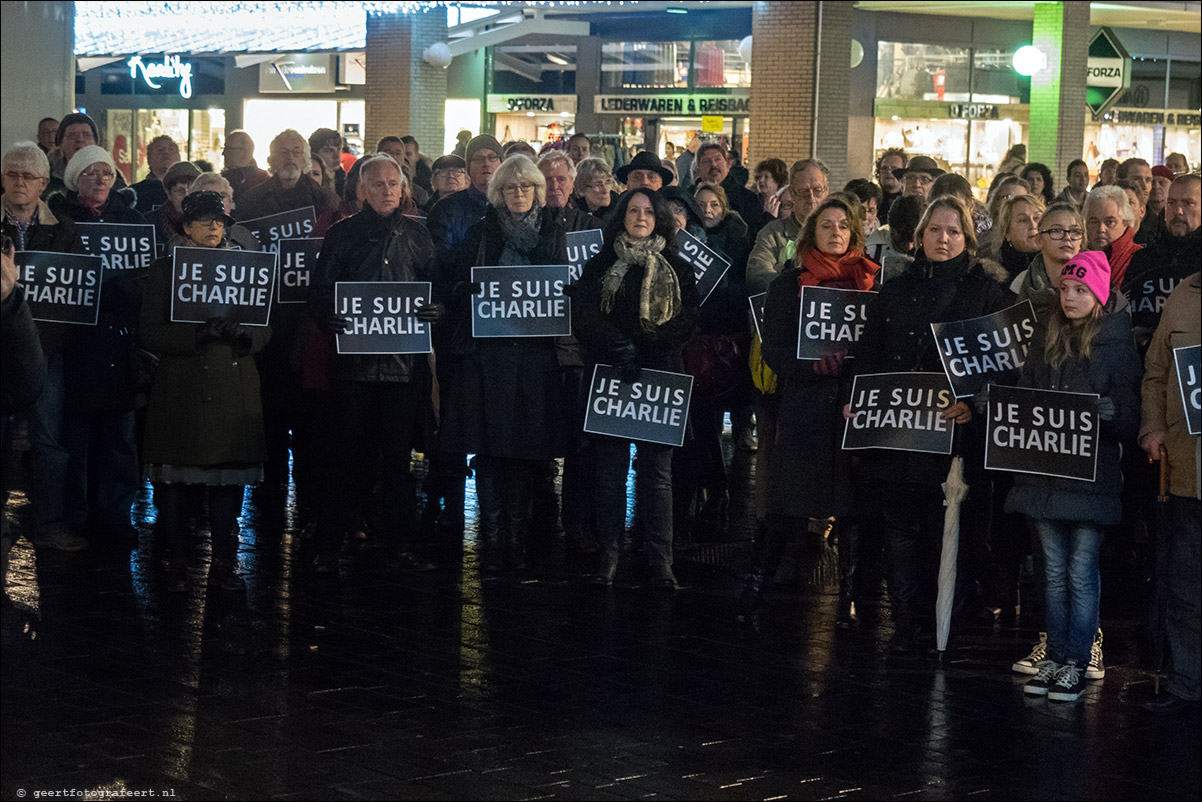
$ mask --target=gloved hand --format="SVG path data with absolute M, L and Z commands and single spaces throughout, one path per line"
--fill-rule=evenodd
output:
M 824 355 L 821 359 L 813 363 L 813 370 L 815 374 L 823 376 L 835 377 L 840 374 L 845 358 L 845 353 L 841 351 L 837 351 L 833 353 Z
M 442 304 L 432 302 L 421 307 L 416 314 L 417 319 L 421 321 L 432 323 L 438 322 L 444 316 L 445 310 Z
M 319 329 L 328 334 L 334 334 L 343 333 L 349 325 L 349 319 L 335 314 L 331 314 L 325 317 L 317 319 L 316 323 Z
M 221 339 L 231 342 L 239 337 L 242 333 L 249 334 L 236 320 L 226 317 L 216 319 L 216 329 Z
M 608 351 L 611 362 L 618 371 L 621 379 L 628 383 L 632 383 L 638 379 L 639 373 L 638 354 L 634 344 L 628 341 L 613 344 Z
M 215 317 L 206 320 L 198 334 L 198 342 L 201 343 L 213 342 L 222 339 L 221 327 L 224 319 Z
M 972 405 L 978 415 L 985 415 L 988 409 L 989 395 L 989 391 L 988 384 L 972 396 Z
M 483 289 L 482 282 L 468 282 L 466 286 L 470 295 L 478 295 L 483 294 Z
M 1107 396 L 1103 396 L 1098 399 L 1098 411 L 1100 419 L 1105 422 L 1113 421 L 1117 413 L 1117 408 L 1113 398 Z

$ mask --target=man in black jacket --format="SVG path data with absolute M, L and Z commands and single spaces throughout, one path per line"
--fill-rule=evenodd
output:
M 333 484 L 319 501 L 321 511 L 318 529 L 319 553 L 314 568 L 324 574 L 334 570 L 342 538 L 353 529 L 358 511 L 354 502 L 360 488 L 375 486 L 371 477 L 362 473 L 379 456 L 383 533 L 381 539 L 394 545 L 402 567 L 423 569 L 434 567 L 417 559 L 408 548 L 416 534 L 415 490 L 408 466 L 429 402 L 428 364 L 425 355 L 336 355 L 331 366 L 331 411 L 327 434 Z M 409 188 L 398 164 L 389 156 L 375 156 L 361 166 L 359 191 L 365 202 L 362 211 L 330 228 L 318 258 L 309 306 L 321 329 L 336 334 L 345 330 L 350 321 L 338 314 L 333 302 L 336 281 L 403 282 L 430 281 L 435 251 L 426 229 L 400 211 Z M 418 313 L 418 319 L 431 323 L 441 318 L 441 307 L 431 303 Z
M 764 212 L 762 199 L 755 193 L 739 184 L 731 170 L 731 158 L 726 148 L 717 143 L 707 143 L 698 148 L 693 168 L 695 184 L 701 182 L 721 185 L 727 195 L 731 209 L 739 213 L 749 228 L 749 241 L 754 240 L 760 228 L 771 218 Z

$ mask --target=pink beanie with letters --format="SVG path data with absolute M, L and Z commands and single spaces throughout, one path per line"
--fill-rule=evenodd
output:
M 1079 281 L 1086 285 L 1102 305 L 1108 301 L 1111 289 L 1110 284 L 1111 268 L 1106 256 L 1102 251 L 1083 251 L 1070 259 L 1066 264 L 1061 274 L 1061 281 L 1067 278 Z

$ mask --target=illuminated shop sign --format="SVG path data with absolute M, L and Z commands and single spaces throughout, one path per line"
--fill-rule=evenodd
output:
M 165 54 L 161 63 L 144 61 L 142 56 L 134 56 L 127 61 L 131 78 L 136 79 L 140 76 L 148 87 L 158 90 L 163 86 L 156 81 L 169 80 L 179 80 L 179 95 L 186 99 L 192 96 L 193 63 L 182 62 L 179 56 Z
M 748 95 L 599 95 L 595 97 L 595 112 L 600 113 L 617 113 L 658 114 L 671 116 L 730 115 L 746 115 L 750 113 L 750 101 Z
M 557 114 L 567 113 L 573 116 L 577 111 L 577 95 L 541 95 L 537 96 L 504 94 L 489 94 L 487 98 L 487 112 L 492 113 L 516 113 Z

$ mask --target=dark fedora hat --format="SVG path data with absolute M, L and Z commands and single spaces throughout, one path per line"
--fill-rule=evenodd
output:
M 894 168 L 893 171 L 895 178 L 902 179 L 906 173 L 925 173 L 937 178 L 946 172 L 939 168 L 935 160 L 927 156 L 920 156 L 911 157 L 905 167 L 901 168 Z
M 675 177 L 669 169 L 663 166 L 662 162 L 658 156 L 651 152 L 645 150 L 638 152 L 629 163 L 615 171 L 615 176 L 622 184 L 626 184 L 630 172 L 637 170 L 651 170 L 660 175 L 665 186 L 669 184 Z

